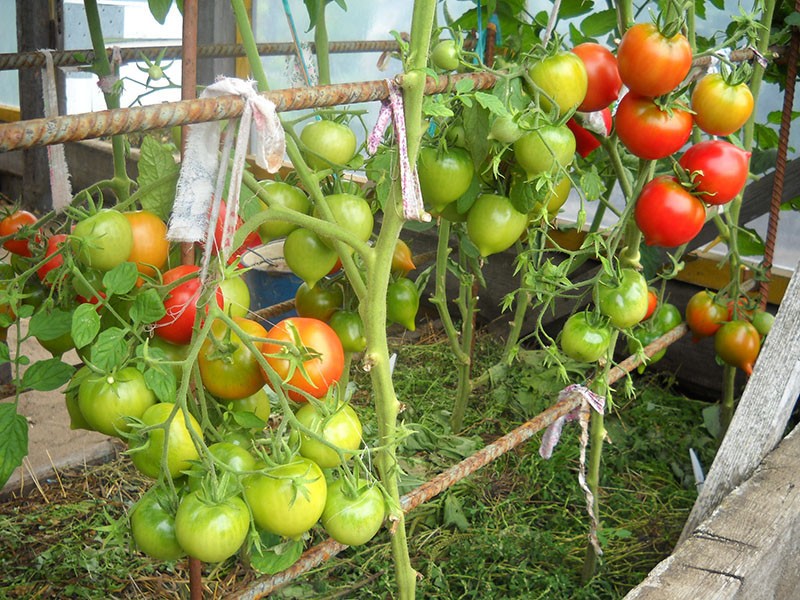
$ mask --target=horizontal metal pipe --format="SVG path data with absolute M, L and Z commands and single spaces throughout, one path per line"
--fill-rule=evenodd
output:
M 537 433 L 580 406 L 583 398 L 580 393 L 573 392 L 520 426 L 406 494 L 400 500 L 402 510 L 407 512 L 429 500 L 454 484 L 528 440 Z M 259 600 L 306 572 L 320 565 L 342 551 L 346 546 L 329 538 L 303 553 L 299 560 L 287 569 L 262 580 L 258 580 L 239 593 L 231 597 L 236 600 Z M 649 357 L 672 344 L 688 332 L 687 325 L 681 324 L 644 348 L 643 353 Z M 613 384 L 642 363 L 641 358 L 635 355 L 627 358 L 609 371 L 608 383 Z
M 244 101 L 239 95 L 214 98 L 189 100 L 145 106 L 22 121 L 0 125 L 0 152 L 83 140 L 190 124 L 236 118 L 243 113 Z M 361 103 L 387 99 L 388 90 L 384 80 L 270 91 L 261 94 L 273 102 L 279 112 L 303 109 Z M 489 89 L 496 83 L 496 76 L 486 72 L 468 74 L 459 74 L 427 79 L 425 94 L 444 92 L 461 79 L 472 79 L 476 89 Z
M 179 45 L 168 46 L 120 47 L 120 55 L 123 63 L 140 61 L 145 57 L 150 60 L 156 60 L 163 49 L 163 59 L 168 60 L 181 59 L 183 48 Z M 399 47 L 395 40 L 374 40 L 372 41 L 335 41 L 329 43 L 329 53 L 360 53 L 397 51 Z M 44 53 L 36 51 L 16 53 L 0 53 L 0 71 L 33 68 L 43 68 L 45 64 Z M 58 67 L 68 67 L 87 66 L 93 64 L 95 56 L 94 50 L 89 49 L 52 52 L 54 65 Z M 198 47 L 198 58 L 245 57 L 245 51 L 242 44 L 215 44 Z M 257 44 L 258 53 L 262 56 L 295 54 L 296 48 L 292 42 L 268 43 Z M 312 52 L 316 51 L 313 41 L 309 46 Z M 108 48 L 107 54 L 111 59 L 112 49 Z

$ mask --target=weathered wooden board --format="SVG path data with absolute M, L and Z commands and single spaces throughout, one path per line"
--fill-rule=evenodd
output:
M 683 540 L 702 522 L 727 494 L 751 475 L 764 456 L 778 444 L 784 433 L 786 425 L 800 393 L 800 265 L 798 265 L 776 316 L 776 320 L 757 361 L 755 368 L 740 399 L 734 418 L 716 456 L 703 488 L 688 519 L 682 535 Z
M 766 457 L 752 478 L 730 493 L 710 517 L 694 529 L 692 535 L 668 558 L 660 563 L 643 582 L 626 596 L 624 600 L 791 600 L 797 598 L 800 587 L 800 572 L 795 565 L 800 548 L 800 470 L 796 467 L 800 461 L 800 433 L 797 429 Z

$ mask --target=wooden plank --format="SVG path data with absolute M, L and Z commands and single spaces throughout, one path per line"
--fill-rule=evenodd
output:
M 666 600 L 713 599 L 770 600 L 795 598 L 800 581 L 800 573 L 794 565 L 800 546 L 800 473 L 796 466 L 800 458 L 800 430 L 796 429 L 761 464 L 753 477 L 726 497 L 720 506 L 671 556 L 656 567 L 643 582 L 626 596 L 624 600 Z
M 693 508 L 680 539 L 685 540 L 730 491 L 749 477 L 766 454 L 780 442 L 800 391 L 800 265 L 797 266 L 776 316 L 775 323 L 766 341 L 743 393 L 732 422 L 709 472 L 704 486 Z
M 198 0 L 198 45 L 226 44 L 235 43 L 236 37 L 235 19 L 229 2 L 218 2 L 211 0 Z M 233 76 L 235 72 L 236 58 L 214 58 L 198 60 L 197 76 L 198 84 L 203 86 L 212 84 L 219 75 Z

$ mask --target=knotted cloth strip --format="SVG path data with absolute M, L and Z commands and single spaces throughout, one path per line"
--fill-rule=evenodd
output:
M 416 165 L 412 167 L 409 160 L 404 115 L 404 110 L 401 87 L 393 80 L 387 78 L 386 83 L 389 95 L 388 99 L 383 101 L 375 124 L 368 138 L 367 153 L 374 154 L 381 142 L 390 122 L 393 122 L 395 136 L 398 146 L 400 168 L 403 215 L 405 219 L 426 222 L 431 221 L 431 215 L 425 211 Z
M 55 212 L 60 213 L 72 202 L 72 191 L 68 166 L 65 156 L 64 144 L 47 145 L 48 160 L 52 205 Z M 45 57 L 45 67 L 42 74 L 42 91 L 45 117 L 55 117 L 59 115 L 57 91 L 56 86 L 56 74 L 51 50 L 45 49 L 39 51 Z
M 559 440 L 564 423 L 571 421 L 578 420 L 581 427 L 580 450 L 578 482 L 583 491 L 590 520 L 589 540 L 599 557 L 603 554 L 597 535 L 599 521 L 594 509 L 594 496 L 586 481 L 586 450 L 590 436 L 588 430 L 590 409 L 593 409 L 601 415 L 604 413 L 605 403 L 605 398 L 596 394 L 584 386 L 575 384 L 566 387 L 559 393 L 558 400 L 560 401 L 572 394 L 579 393 L 582 398 L 581 406 L 555 421 L 545 432 L 542 437 L 539 453 L 544 459 L 549 459 L 552 455 L 553 449 Z
M 222 132 L 218 122 L 188 125 L 187 142 L 177 186 L 167 239 L 178 242 L 206 242 L 206 255 L 204 259 L 203 277 L 207 269 L 214 227 L 219 210 L 232 142 L 233 123 L 227 125 L 221 164 L 219 147 Z M 246 102 L 239 124 L 238 137 L 232 165 L 222 248 L 218 249 L 220 255 L 226 258 L 230 248 L 238 210 L 239 195 L 247 150 L 250 139 L 251 124 L 255 125 L 254 153 L 257 164 L 271 173 L 277 172 L 282 165 L 285 149 L 285 135 L 273 103 L 257 93 L 252 81 L 223 77 L 204 90 L 200 98 L 212 98 L 227 95 L 241 95 Z

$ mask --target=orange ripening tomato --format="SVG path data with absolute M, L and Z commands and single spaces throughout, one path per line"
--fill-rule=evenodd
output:
M 141 210 L 139 211 L 123 213 L 130 224 L 133 236 L 133 245 L 127 261 L 135 263 L 138 271 L 144 275 L 152 276 L 166 265 L 169 252 L 169 243 L 166 238 L 167 226 L 159 217 L 150 211 Z

